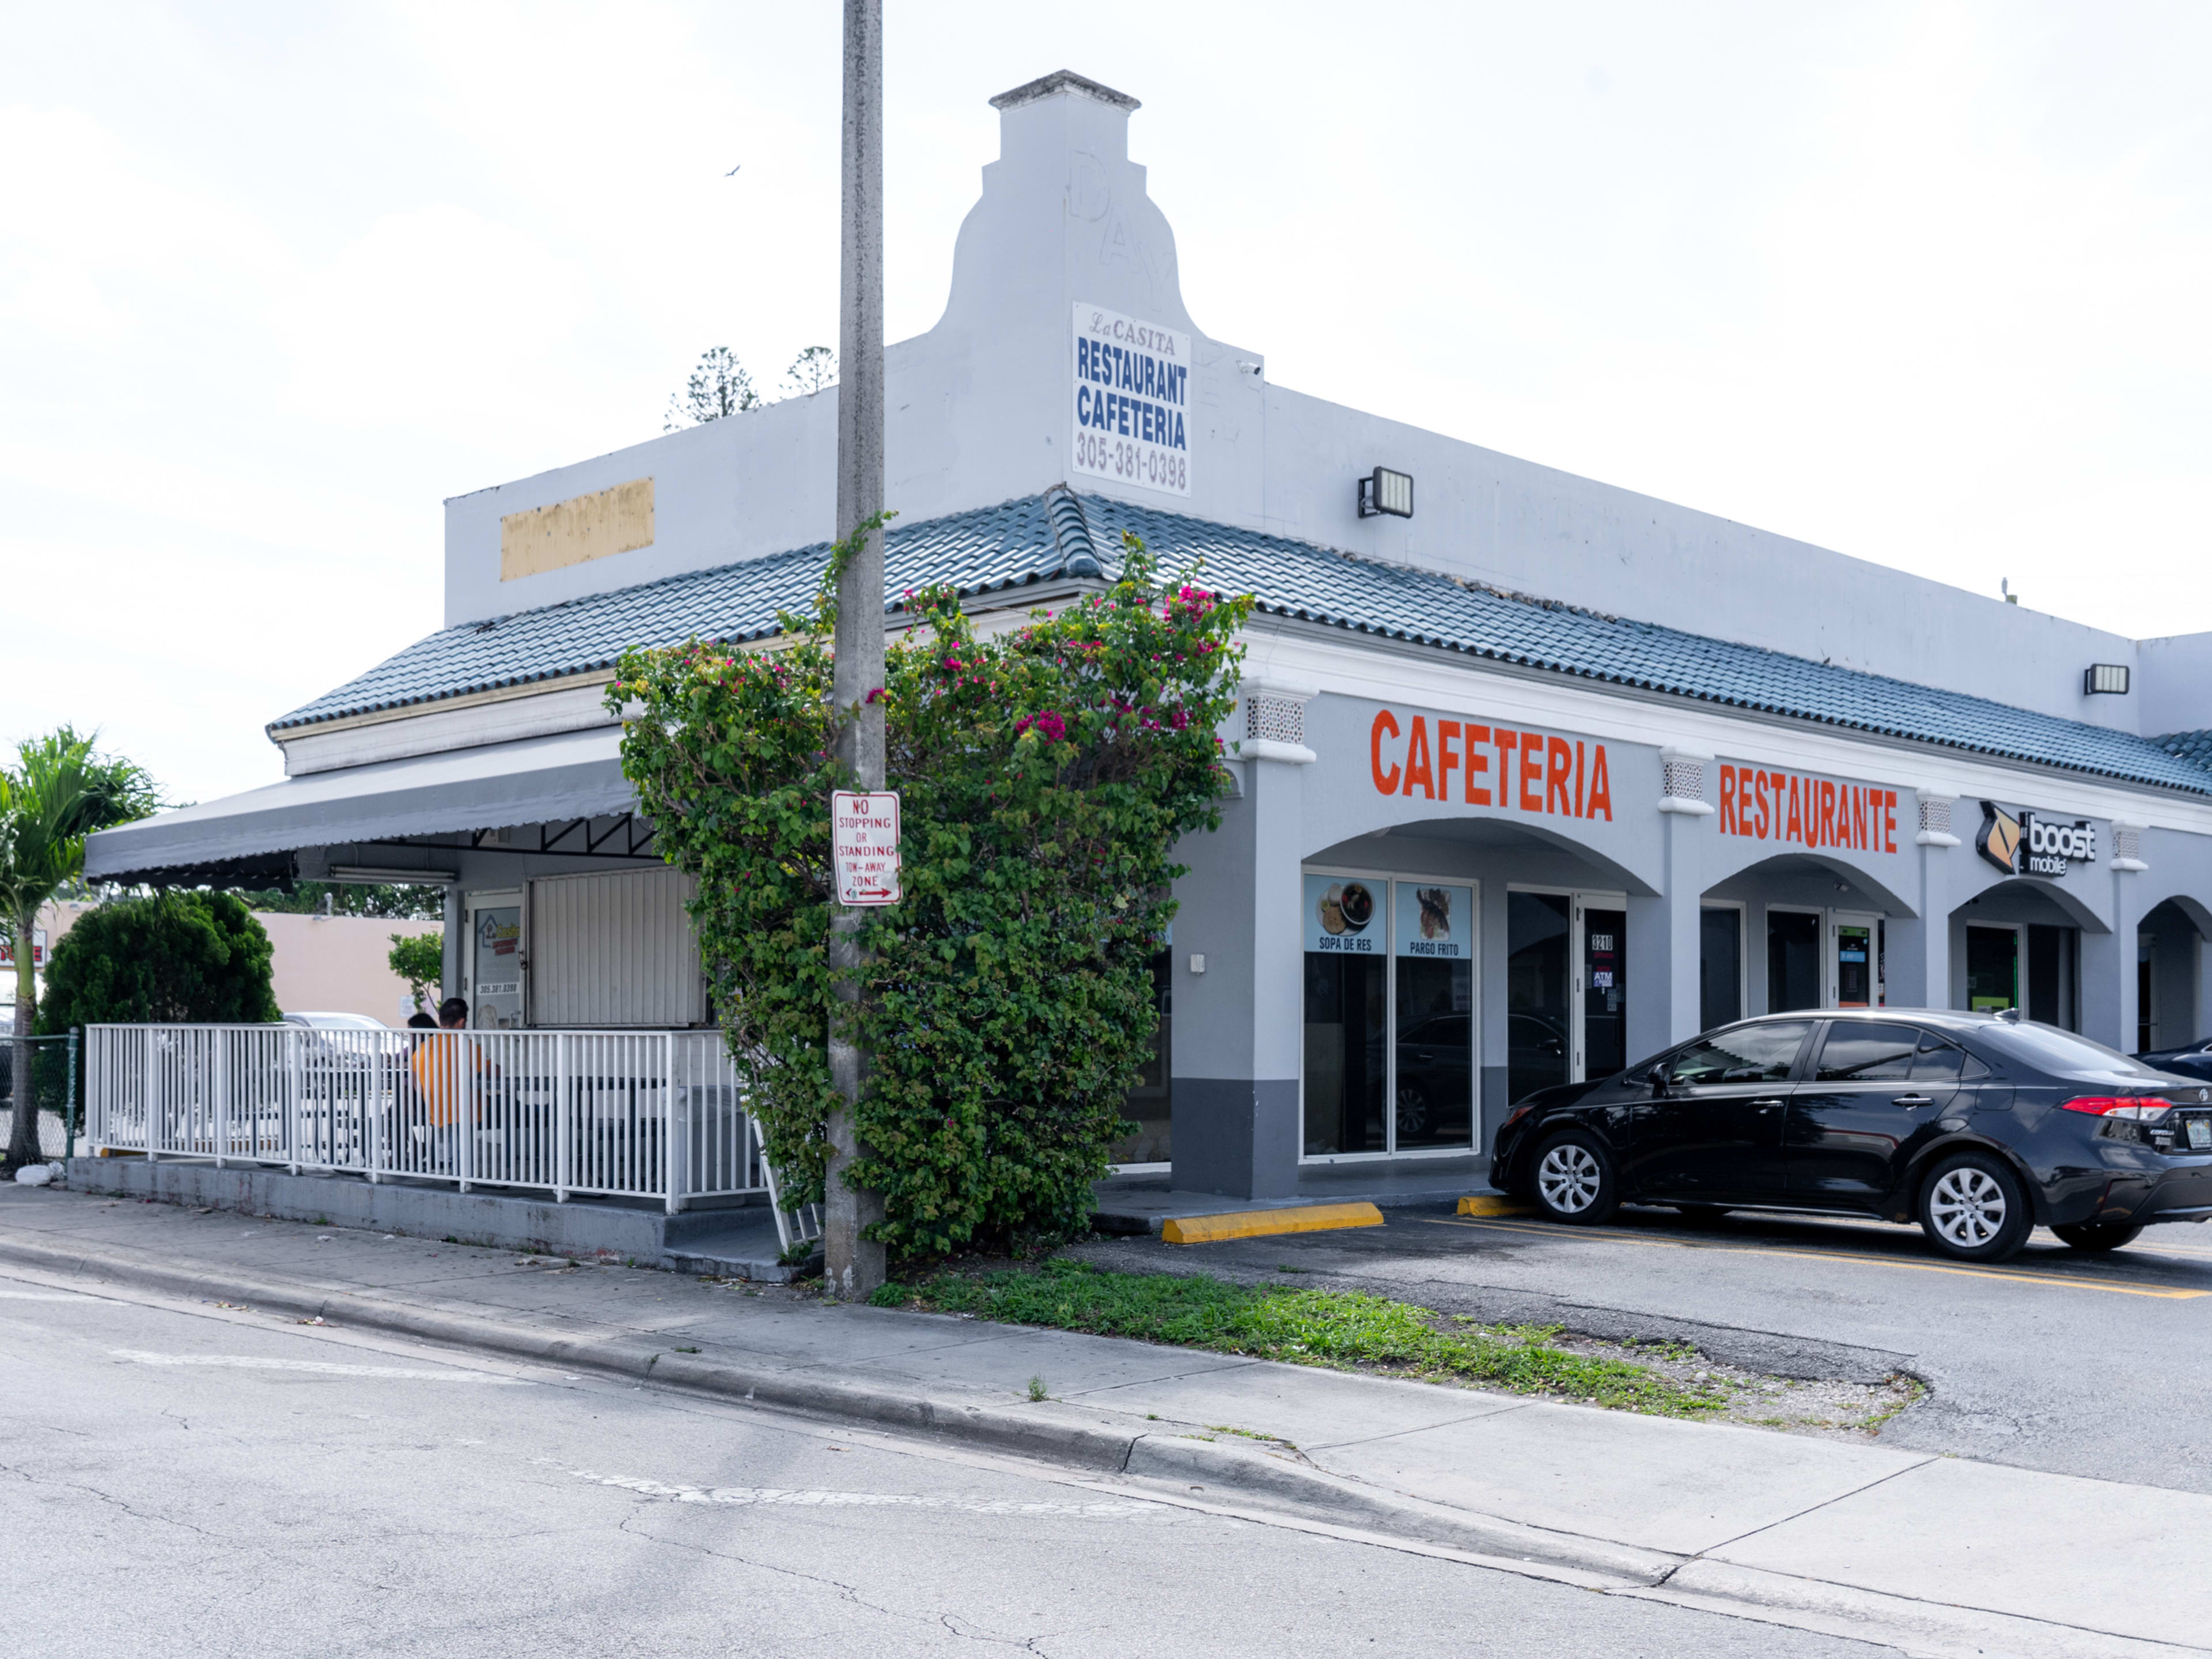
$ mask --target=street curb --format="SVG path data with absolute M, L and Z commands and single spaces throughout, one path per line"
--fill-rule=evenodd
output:
M 1531 1564 L 1591 1574 L 1621 1588 L 1656 1585 L 1682 1565 L 1681 1557 L 1562 1534 L 1451 1509 L 1334 1475 L 1258 1445 L 1224 1444 L 1191 1434 L 1144 1432 L 874 1384 L 678 1352 L 636 1339 L 597 1335 L 562 1336 L 467 1312 L 427 1310 L 349 1292 L 330 1292 L 246 1273 L 162 1263 L 119 1254 L 40 1243 L 0 1232 L 0 1261 L 88 1279 L 113 1280 L 189 1298 L 229 1301 L 546 1364 L 695 1391 L 795 1413 L 929 1435 L 1099 1472 L 1172 1482 L 1297 1507 L 1316 1518 L 1360 1526 L 1508 1564 Z M 1060 1413 L 1082 1409 L 1065 1401 L 1046 1401 Z
M 1203 1508 L 1227 1501 L 1273 1510 L 1341 1536 L 1423 1547 L 1477 1564 L 1598 1589 L 1897 1647 L 1911 1655 L 1970 1659 L 1996 1638 L 2020 1659 L 2183 1659 L 2208 1651 L 1970 1607 L 1930 1603 L 1876 1590 L 1607 1542 L 1448 1507 L 1321 1470 L 1262 1442 L 1223 1443 L 1188 1425 L 1146 1433 L 1079 1419 L 1080 1403 L 1050 1400 L 1028 1410 L 672 1352 L 636 1339 L 601 1335 L 562 1336 L 462 1310 L 422 1309 L 365 1296 L 109 1252 L 40 1243 L 0 1231 L 0 1261 L 95 1281 L 116 1281 L 185 1298 L 224 1300 L 767 1407 L 803 1415 L 915 1433 L 1176 1489 L 1174 1502 L 1200 1492 Z

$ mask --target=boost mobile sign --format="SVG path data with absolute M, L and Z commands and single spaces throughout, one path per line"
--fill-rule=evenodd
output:
M 2093 863 L 2095 859 L 2095 826 L 2087 818 L 2067 823 L 2046 821 L 2027 809 L 2011 812 L 1986 799 L 1981 803 L 1984 817 L 1976 840 L 1976 850 L 1987 862 L 2008 873 L 2059 878 L 2067 874 L 2070 862 Z

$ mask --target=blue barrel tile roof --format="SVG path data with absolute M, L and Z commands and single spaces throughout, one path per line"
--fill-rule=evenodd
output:
M 1060 489 L 888 531 L 886 580 L 894 612 L 904 590 L 944 581 L 971 597 L 1120 568 L 1121 533 L 1135 532 L 1170 571 L 1200 563 L 1206 586 L 1252 594 L 1265 612 L 1474 656 L 1773 714 L 2199 794 L 2212 794 L 2212 732 L 2148 738 L 1900 680 L 1488 588 L 1281 538 Z M 822 544 L 434 633 L 360 677 L 272 722 L 271 732 L 611 667 L 623 650 L 703 638 L 742 642 L 774 635 L 779 611 L 804 611 L 820 579 L 828 549 Z

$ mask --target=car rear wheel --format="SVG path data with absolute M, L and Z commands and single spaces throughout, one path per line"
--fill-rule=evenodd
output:
M 2137 1237 L 2143 1229 L 2139 1225 L 2119 1224 L 2077 1224 L 2053 1226 L 2051 1231 L 2062 1242 L 2076 1249 L 2094 1253 L 2105 1253 L 2124 1247 Z
M 1929 1241 L 1939 1252 L 1958 1259 L 1989 1262 L 2008 1260 L 2021 1248 L 2033 1227 L 2033 1218 L 2023 1186 L 2010 1169 L 1996 1158 L 1983 1152 L 1966 1152 L 1948 1158 L 1930 1171 L 1920 1191 L 1919 1221 Z
M 1617 1184 L 1612 1157 L 1601 1143 L 1587 1132 L 1576 1130 L 1554 1138 L 1540 1149 L 1532 1163 L 1531 1194 L 1540 1212 L 1552 1220 L 1575 1224 L 1597 1224 L 1611 1218 L 1618 1206 Z

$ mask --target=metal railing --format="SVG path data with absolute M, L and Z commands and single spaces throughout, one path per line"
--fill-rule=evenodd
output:
M 672 1213 L 693 1200 L 771 1193 L 771 1185 L 720 1031 L 431 1031 L 322 1029 L 270 1025 L 97 1025 L 85 1028 L 86 1139 L 91 1152 L 283 1167 L 294 1173 L 340 1171 L 453 1182 L 461 1190 L 493 1188 L 661 1200 Z M 777 1210 L 779 1229 L 791 1243 L 791 1219 Z

